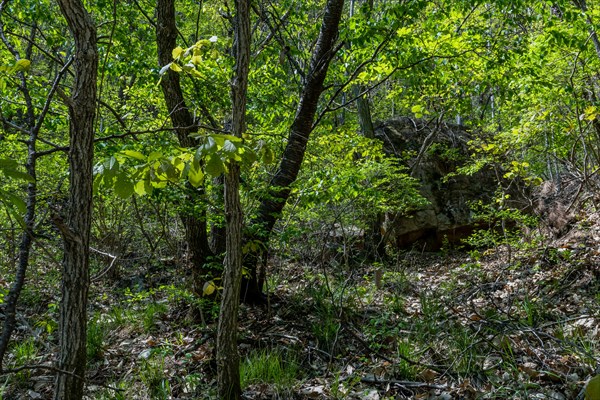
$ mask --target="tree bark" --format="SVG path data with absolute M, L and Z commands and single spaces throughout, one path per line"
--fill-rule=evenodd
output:
M 229 169 L 225 177 L 226 251 L 223 280 L 223 294 L 220 312 L 217 336 L 217 374 L 218 392 L 221 399 L 233 400 L 241 398 L 241 393 L 239 369 L 239 357 L 237 345 L 238 315 L 241 288 L 242 266 L 242 211 L 239 192 L 240 169 L 238 163 L 231 159 L 229 163 Z M 232 110 L 232 134 L 241 138 L 245 128 L 246 108 L 251 36 L 249 16 L 249 0 L 235 0 L 234 32 L 234 45 L 233 49 L 236 62 L 234 75 L 231 86 Z
M 60 307 L 58 368 L 68 373 L 59 372 L 57 376 L 54 395 L 54 399 L 69 400 L 77 400 L 82 399 L 86 366 L 87 302 L 89 283 L 89 246 L 92 209 L 92 174 L 94 127 L 96 103 L 98 57 L 96 27 L 81 0 L 58 0 L 59 6 L 75 41 L 75 80 L 69 106 L 70 125 L 69 176 L 69 209 L 66 224 L 59 217 L 55 217 L 55 222 L 62 235 L 64 243 L 64 254 L 62 270 L 62 298 Z
M 318 103 L 330 62 L 335 55 L 339 26 L 344 6 L 344 0 L 328 0 L 326 6 L 317 42 L 311 60 L 304 87 L 302 91 L 294 120 L 291 126 L 287 144 L 277 170 L 270 182 L 269 189 L 262 199 L 255 218 L 251 221 L 252 233 L 245 239 L 249 241 L 258 241 L 263 243 L 263 250 L 266 246 L 272 230 L 281 213 L 290 194 L 291 186 L 295 181 L 299 173 L 313 125 Z M 243 300 L 250 303 L 261 301 L 263 289 L 258 286 L 257 267 L 261 259 L 262 250 L 248 252 L 244 260 L 244 264 L 247 268 L 250 276 L 243 284 L 244 295 Z
M 180 216 L 185 229 L 185 237 L 192 266 L 192 279 L 193 291 L 198 295 L 202 295 L 202 288 L 208 272 L 204 267 L 212 253 L 210 249 L 207 231 L 206 210 L 202 208 L 199 212 L 181 211 Z M 186 104 L 180 82 L 179 74 L 169 69 L 161 79 L 161 87 L 173 127 L 181 147 L 193 147 L 197 142 L 188 135 L 198 130 L 193 117 Z M 156 36 L 159 66 L 164 66 L 172 61 L 172 50 L 176 47 L 177 33 L 175 14 L 175 5 L 174 0 L 157 0 L 157 13 Z M 204 188 L 196 189 L 187 184 L 186 204 L 196 204 L 204 193 Z

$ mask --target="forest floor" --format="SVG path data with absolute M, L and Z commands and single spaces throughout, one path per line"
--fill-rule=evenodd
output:
M 245 399 L 576 399 L 600 363 L 600 227 L 589 221 L 600 221 L 599 215 L 591 215 L 563 239 L 528 245 L 523 240 L 519 249 L 503 246 L 487 251 L 405 252 L 386 265 L 341 265 L 309 266 L 287 260 L 273 260 L 270 266 L 269 304 L 254 307 L 242 306 L 240 317 L 240 338 L 241 368 Z M 195 301 L 203 307 L 202 323 L 190 321 L 190 297 L 182 287 L 184 273 L 180 267 L 157 265 L 153 268 L 141 266 L 126 279 L 115 280 L 103 279 L 92 286 L 88 346 L 89 369 L 86 390 L 87 399 L 215 399 L 216 372 L 214 359 L 216 307 L 208 301 Z M 56 355 L 57 272 L 50 269 L 32 274 L 22 298 L 18 331 L 6 367 L 50 363 Z M 29 369 L 1 378 L 0 399 L 51 399 L 52 371 Z M 376 285 L 376 269 L 383 271 L 381 285 Z

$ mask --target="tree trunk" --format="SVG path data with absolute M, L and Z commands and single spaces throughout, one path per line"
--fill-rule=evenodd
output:
M 203 207 L 200 212 L 183 210 L 180 214 L 185 230 L 185 236 L 192 266 L 192 282 L 193 290 L 197 295 L 201 295 L 204 282 L 208 273 L 204 266 L 212 255 L 208 239 L 206 217 L 206 211 Z M 179 74 L 169 69 L 161 79 L 161 86 L 172 124 L 180 145 L 185 148 L 194 146 L 196 141 L 188 135 L 198 131 L 192 114 L 186 104 L 180 82 Z M 156 37 L 158 53 L 159 67 L 166 65 L 172 61 L 172 50 L 176 47 L 177 33 L 174 0 L 157 0 L 157 14 Z M 204 188 L 196 189 L 187 184 L 186 204 L 196 204 L 204 193 Z
M 374 215 L 368 215 L 368 226 L 364 236 L 366 254 L 369 259 L 374 260 L 380 260 L 385 257 L 385 247 L 381 231 L 384 218 L 382 212 L 378 212 Z M 375 135 L 370 108 L 368 93 L 360 95 L 364 90 L 363 86 L 354 86 L 354 95 L 358 97 L 356 98 L 358 120 L 362 136 L 373 139 Z M 367 5 L 365 18 L 370 18 L 371 12 L 373 8 L 373 0 L 363 0 Z M 350 16 L 354 16 L 355 0 L 351 0 L 350 5 Z
M 373 215 L 368 215 L 368 227 L 365 233 L 365 248 L 368 258 L 375 261 L 379 261 L 385 258 L 385 244 L 383 240 L 383 236 L 381 232 L 384 219 L 382 212 L 378 211 Z M 357 98 L 357 104 L 358 120 L 362 135 L 373 140 L 375 136 L 371 114 L 369 100 L 367 94 L 364 94 Z M 356 87 L 358 95 L 364 88 Z
M 54 398 L 64 400 L 81 399 L 83 394 L 86 360 L 87 299 L 89 284 L 89 247 L 92 206 L 92 180 L 93 147 L 98 58 L 96 29 L 91 17 L 86 10 L 81 0 L 58 0 L 60 9 L 67 22 L 75 41 L 75 79 L 69 106 L 70 128 L 69 173 L 69 207 L 66 225 L 59 217 L 55 217 L 55 223 L 61 232 L 64 243 L 64 251 L 59 330 L 59 339 L 60 351 L 58 359 L 58 368 L 62 371 L 57 374 Z
M 26 99 L 28 106 L 27 114 L 27 121 L 29 133 L 29 140 L 27 141 L 28 153 L 27 161 L 25 165 L 27 172 L 34 180 L 27 185 L 26 210 L 24 218 L 24 230 L 20 238 L 18 263 L 15 275 L 15 279 L 11 287 L 7 296 L 4 310 L 5 318 L 0 339 L 0 372 L 2 372 L 3 366 L 3 360 L 7 350 L 10 339 L 15 327 L 16 319 L 16 309 L 19 297 L 25 282 L 26 274 L 28 268 L 32 243 L 33 231 L 35 221 L 37 197 L 38 193 L 36 180 L 37 162 L 36 146 L 39 129 L 35 124 L 34 109 L 29 106 L 32 104 L 25 76 L 20 73 L 21 89 Z
M 239 368 L 239 357 L 237 345 L 238 329 L 238 312 L 240 299 L 242 268 L 242 256 L 241 237 L 242 215 L 239 194 L 239 168 L 238 164 L 229 166 L 229 171 L 226 175 L 225 200 L 226 229 L 227 233 L 226 240 L 226 253 L 224 265 L 222 300 L 220 310 L 217 337 L 217 378 L 219 399 L 239 399 L 241 395 Z
M 210 228 L 210 245 L 212 252 L 216 255 L 224 254 L 226 250 L 226 234 L 224 222 L 217 221 L 212 224 Z M 212 202 L 219 205 L 224 203 L 224 188 L 225 176 L 221 175 L 213 179 L 214 195 Z
M 279 218 L 291 191 L 291 184 L 295 182 L 300 170 L 307 144 L 312 130 L 319 99 L 323 89 L 323 85 L 331 59 L 335 56 L 339 25 L 344 6 L 344 0 L 328 0 L 326 6 L 318 39 L 311 60 L 305 83 L 294 120 L 291 126 L 287 144 L 277 170 L 270 182 L 269 189 L 262 199 L 255 218 L 251 221 L 252 233 L 245 240 L 262 242 L 264 250 L 268 242 L 272 229 Z M 262 250 L 248 252 L 244 260 L 244 264 L 248 270 L 250 275 L 244 282 L 244 301 L 251 303 L 260 301 L 262 297 L 262 288 L 258 287 L 257 267 L 261 259 Z
M 25 130 L 30 134 L 26 142 L 28 155 L 25 166 L 27 172 L 34 180 L 27 185 L 26 198 L 26 210 L 24 218 L 24 229 L 19 244 L 19 253 L 15 279 L 7 295 L 4 311 L 5 318 L 0 337 L 0 373 L 2 372 L 4 357 L 8 348 L 10 339 L 16 324 L 16 310 L 19 297 L 25 282 L 27 269 L 28 269 L 36 214 L 36 207 L 38 194 L 36 177 L 37 167 L 37 159 L 36 148 L 40 127 L 46 114 L 44 110 L 40 114 L 40 122 L 36 123 L 36 112 L 26 76 L 22 71 L 18 75 L 20 82 L 19 89 L 27 106 L 25 119 L 26 125 Z M 13 55 L 18 59 L 22 58 L 19 52 L 13 49 Z M 25 53 L 30 54 L 34 43 L 30 43 Z M 63 74 L 58 74 L 57 83 Z M 4 10 L 0 6 L 0 15 Z M 0 34 L 5 35 L 3 28 Z M 53 97 L 50 93 L 48 101 Z M 30 28 L 35 32 L 36 27 Z
M 232 158 L 229 163 L 229 170 L 225 176 L 226 255 L 224 264 L 223 287 L 223 294 L 219 318 L 217 337 L 217 374 L 218 391 L 220 399 L 236 400 L 241 398 L 241 393 L 239 369 L 239 357 L 237 345 L 238 313 L 240 298 L 242 270 L 242 211 L 239 192 L 240 167 Z M 251 34 L 249 16 L 249 0 L 235 0 L 234 34 L 234 45 L 233 49 L 236 62 L 234 75 L 231 87 L 232 109 L 232 134 L 241 138 L 245 128 L 246 106 L 249 66 Z

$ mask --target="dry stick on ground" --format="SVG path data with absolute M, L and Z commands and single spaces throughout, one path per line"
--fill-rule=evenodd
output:
M 378 379 L 375 377 L 364 377 L 360 380 L 364 383 L 377 384 L 393 384 L 408 388 L 438 389 L 441 390 L 448 389 L 448 385 L 431 384 L 422 382 L 408 381 L 399 380 L 391 379 Z
M 112 260 L 108 266 L 103 270 L 94 276 L 90 279 L 91 282 L 95 282 L 97 281 L 103 276 L 111 270 L 115 263 L 115 262 L 118 258 L 118 256 L 110 254 L 111 253 L 103 252 L 101 251 L 91 247 L 89 247 L 90 249 L 91 250 L 98 253 L 112 258 Z
M 26 370 L 44 370 L 64 374 L 72 376 L 80 380 L 86 380 L 78 375 L 70 371 L 65 370 L 54 367 L 50 365 L 42 364 L 35 364 L 33 365 L 25 365 L 15 368 L 9 369 L 5 369 L 0 372 L 0 376 L 17 373 Z M 100 383 L 95 383 L 95 385 L 101 387 L 109 389 L 118 392 L 124 392 L 127 390 L 125 389 L 118 388 Z
M 389 358 L 373 348 L 353 330 L 351 326 L 346 326 L 345 330 L 349 333 L 358 341 L 359 341 L 368 353 L 371 353 L 384 360 L 393 364 L 396 362 Z M 440 373 L 448 373 L 447 368 L 443 368 L 435 365 L 431 365 L 415 361 L 401 354 L 397 354 L 398 358 L 399 358 L 411 365 L 420 366 L 427 368 Z

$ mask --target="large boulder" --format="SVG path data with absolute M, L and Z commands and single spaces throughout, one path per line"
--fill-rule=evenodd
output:
M 498 188 L 498 181 L 494 172 L 489 169 L 483 169 L 471 175 L 455 174 L 458 168 L 465 165 L 469 157 L 468 143 L 472 138 L 472 134 L 462 125 L 402 117 L 386 121 L 376 128 L 375 136 L 383 141 L 385 152 L 399 157 L 408 167 L 412 176 L 420 181 L 420 193 L 429 201 L 428 205 L 407 215 L 388 215 L 386 219 L 386 228 L 400 249 L 418 245 L 420 249 L 431 250 L 438 250 L 446 243 L 452 244 L 459 242 L 473 232 L 482 222 L 474 217 L 471 205 L 481 200 L 486 203 L 492 200 L 495 192 Z

